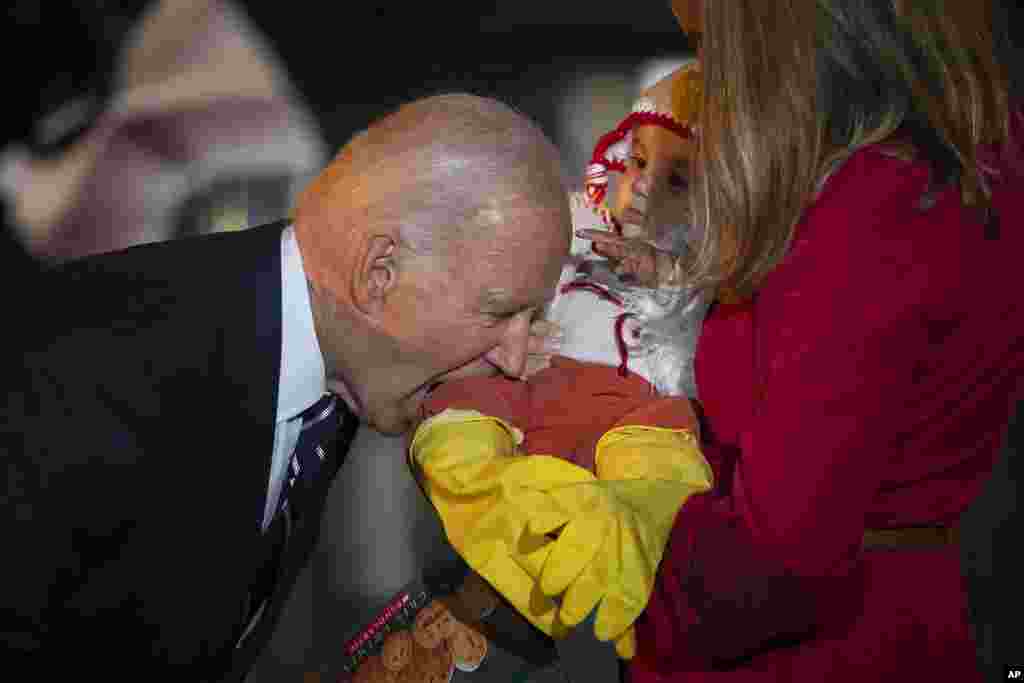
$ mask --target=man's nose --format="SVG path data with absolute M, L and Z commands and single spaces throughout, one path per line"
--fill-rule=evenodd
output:
M 525 369 L 527 355 L 529 331 L 531 322 L 532 312 L 525 311 L 515 316 L 509 323 L 501 342 L 486 354 L 485 358 L 509 377 L 520 377 Z

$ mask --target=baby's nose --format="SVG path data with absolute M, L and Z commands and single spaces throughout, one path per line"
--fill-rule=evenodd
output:
M 635 179 L 633 185 L 633 190 L 634 194 L 638 194 L 645 195 L 649 193 L 651 188 L 652 182 L 649 173 L 640 173 Z

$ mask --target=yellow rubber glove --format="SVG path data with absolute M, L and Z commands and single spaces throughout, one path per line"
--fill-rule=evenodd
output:
M 628 659 L 635 651 L 635 638 L 631 628 L 650 598 L 656 573 L 678 511 L 689 496 L 711 489 L 713 477 L 711 468 L 701 454 L 696 439 L 689 431 L 643 426 L 624 426 L 608 431 L 597 444 L 595 459 L 598 481 L 543 487 L 550 500 L 530 515 L 530 533 L 543 534 L 565 525 L 547 556 L 540 577 L 540 587 L 546 596 L 563 594 L 558 617 L 569 627 L 576 625 L 598 606 L 594 633 L 599 640 L 615 640 L 618 653 Z
M 563 637 L 568 631 L 557 617 L 558 605 L 539 590 L 537 580 L 551 547 L 552 540 L 544 535 L 531 533 L 528 528 L 530 513 L 545 511 L 552 501 L 533 485 L 557 486 L 595 479 L 591 473 L 561 459 L 544 456 L 524 456 L 515 450 L 522 441 L 522 433 L 504 421 L 472 411 L 448 409 L 422 423 L 415 432 L 410 445 L 410 458 L 422 476 L 425 492 L 437 510 L 450 543 L 476 572 L 482 576 L 534 625 L 552 637 Z
M 615 648 L 618 656 L 623 659 L 632 659 L 636 653 L 636 643 L 635 628 L 632 624 L 622 635 L 614 639 Z

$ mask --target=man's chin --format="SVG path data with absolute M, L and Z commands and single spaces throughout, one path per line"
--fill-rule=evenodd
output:
M 393 410 L 371 410 L 363 419 L 366 425 L 375 431 L 385 435 L 392 436 L 400 435 L 408 431 L 412 425 L 412 420 L 406 417 L 400 412 Z
M 366 421 L 371 428 L 383 434 L 390 435 L 399 435 L 407 432 L 418 424 L 422 418 L 422 407 L 426 396 L 433 383 L 422 386 L 412 393 L 398 401 L 385 406 L 371 406 L 366 417 Z
M 387 436 L 399 436 L 408 432 L 412 425 L 411 421 L 402 421 L 401 423 L 389 422 L 380 422 L 371 420 L 366 424 L 376 431 Z

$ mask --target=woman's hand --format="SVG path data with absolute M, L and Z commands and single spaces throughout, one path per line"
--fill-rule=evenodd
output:
M 659 250 L 644 240 L 622 237 L 606 231 L 589 229 L 577 231 L 577 236 L 593 241 L 595 252 L 615 262 L 614 272 L 618 275 L 629 275 L 636 279 L 637 283 L 643 286 L 652 288 L 671 283 L 673 275 L 675 260 L 671 253 Z

